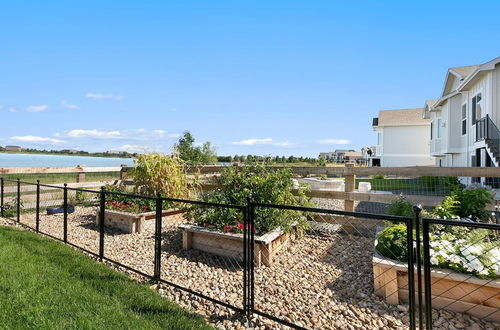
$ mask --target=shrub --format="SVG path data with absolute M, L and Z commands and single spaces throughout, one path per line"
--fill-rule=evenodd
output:
M 413 208 L 413 203 L 404 196 L 401 194 L 399 197 L 390 203 L 387 209 L 387 214 L 390 215 L 398 216 L 413 217 L 414 213 Z
M 441 203 L 442 204 L 437 205 L 431 213 L 432 216 L 441 219 L 454 219 L 459 218 L 458 213 L 460 205 L 460 201 L 458 201 L 455 194 L 446 197 Z
M 305 189 L 298 189 L 297 197 L 292 194 L 293 184 L 293 172 L 289 169 L 283 169 L 279 170 L 267 168 L 261 165 L 254 164 L 237 169 L 233 167 L 226 168 L 219 179 L 220 189 L 202 195 L 202 200 L 207 202 L 220 203 L 243 206 L 247 204 L 247 197 L 251 195 L 256 202 L 298 206 L 307 206 L 311 205 L 305 194 Z M 195 221 L 198 225 L 227 232 L 229 231 L 242 232 L 244 219 L 241 211 L 229 208 L 211 207 L 196 204 L 188 213 L 188 218 Z M 257 207 L 255 211 L 254 226 L 253 230 L 260 234 L 266 233 L 275 229 L 280 228 L 287 232 L 294 228 L 301 231 L 307 228 L 307 220 L 304 212 Z
M 484 188 L 467 188 L 465 189 L 456 189 L 453 194 L 458 202 L 459 200 L 457 215 L 462 218 L 469 217 L 473 220 L 478 221 L 484 222 L 488 221 L 490 214 L 486 209 L 487 204 L 492 203 L 494 195 L 488 190 Z
M 373 179 L 377 179 L 379 180 L 387 178 L 384 176 L 386 175 L 372 175 L 371 178 Z
M 378 241 L 376 246 L 376 250 L 382 255 L 389 258 L 394 259 L 401 261 L 408 261 L 407 240 L 407 229 L 406 225 L 402 224 L 395 224 L 385 228 L 378 236 Z

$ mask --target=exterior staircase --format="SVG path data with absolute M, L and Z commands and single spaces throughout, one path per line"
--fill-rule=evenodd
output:
M 484 141 L 486 146 L 486 150 L 491 160 L 492 164 L 496 167 L 500 167 L 500 131 L 498 128 L 488 115 L 487 115 L 476 122 L 476 141 Z

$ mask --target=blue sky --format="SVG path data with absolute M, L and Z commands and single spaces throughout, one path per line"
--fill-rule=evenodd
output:
M 96 151 L 113 149 L 169 151 L 177 136 L 185 130 L 190 130 L 199 142 L 209 140 L 215 145 L 219 154 L 241 154 L 317 156 L 318 152 L 344 148 L 359 148 L 376 143 L 370 122 L 378 110 L 418 107 L 423 105 L 425 100 L 439 97 L 447 68 L 486 62 L 500 55 L 498 14 L 500 3 L 496 1 L 413 1 L 187 1 L 10 1 L 0 6 L 0 145 L 15 144 L 30 147 L 55 149 L 72 148 Z

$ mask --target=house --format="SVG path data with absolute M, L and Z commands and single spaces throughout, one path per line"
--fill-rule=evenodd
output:
M 338 149 L 332 152 L 326 152 L 320 153 L 319 158 L 322 158 L 330 162 L 340 163 L 344 163 L 345 161 L 345 154 L 349 152 L 355 152 L 355 150 L 349 149 L 350 150 L 344 149 Z
M 348 151 L 344 153 L 344 162 L 348 162 L 361 163 L 363 160 L 363 156 L 361 152 L 352 151 Z
M 450 68 L 447 72 L 441 96 L 428 110 L 432 123 L 431 134 L 431 154 L 434 158 L 436 166 L 474 166 L 488 167 L 500 165 L 500 132 L 497 128 L 500 124 L 500 57 L 483 64 Z
M 430 155 L 430 149 L 429 145 L 430 137 L 429 133 L 431 124 L 431 121 L 423 108 L 414 108 L 410 109 L 388 110 L 379 110 L 379 116 L 372 121 L 373 128 L 377 135 L 377 143 L 375 151 L 370 158 L 369 165 L 374 166 L 394 167 L 405 166 L 434 166 L 434 160 Z
M 5 149 L 7 151 L 20 151 L 23 149 L 19 146 L 6 146 Z

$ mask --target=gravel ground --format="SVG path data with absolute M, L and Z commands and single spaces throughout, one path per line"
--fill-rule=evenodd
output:
M 321 329 L 404 329 L 408 327 L 408 314 L 406 305 L 390 306 L 373 293 L 372 255 L 373 251 L 373 239 L 330 232 L 319 235 L 308 234 L 292 243 L 273 266 L 255 268 L 255 307 L 264 312 L 308 328 Z M 241 264 L 236 260 L 214 256 L 194 250 L 182 251 L 182 236 L 176 225 L 185 221 L 181 215 L 164 218 L 162 234 L 162 278 L 225 302 L 241 306 L 242 279 L 243 273 Z M 105 256 L 149 274 L 153 273 L 153 261 L 154 241 L 152 233 L 142 234 L 127 234 L 107 229 L 105 239 Z M 244 329 L 244 321 L 237 313 L 195 296 L 162 284 L 155 284 L 151 287 L 190 310 L 204 316 L 215 326 L 222 329 Z M 68 241 L 97 253 L 99 237 L 93 209 L 79 207 L 76 213 L 69 215 L 68 228 Z M 435 329 L 498 329 L 500 325 L 490 323 L 465 315 L 436 310 L 433 317 Z M 62 216 L 41 216 L 40 231 L 62 238 Z M 254 329 L 284 329 L 281 325 L 256 316 L 251 322 Z M 34 227 L 34 214 L 24 214 L 20 221 Z M 145 281 L 138 275 L 121 269 L 137 280 Z M 0 223 L 13 225 L 10 221 L 0 219 Z

